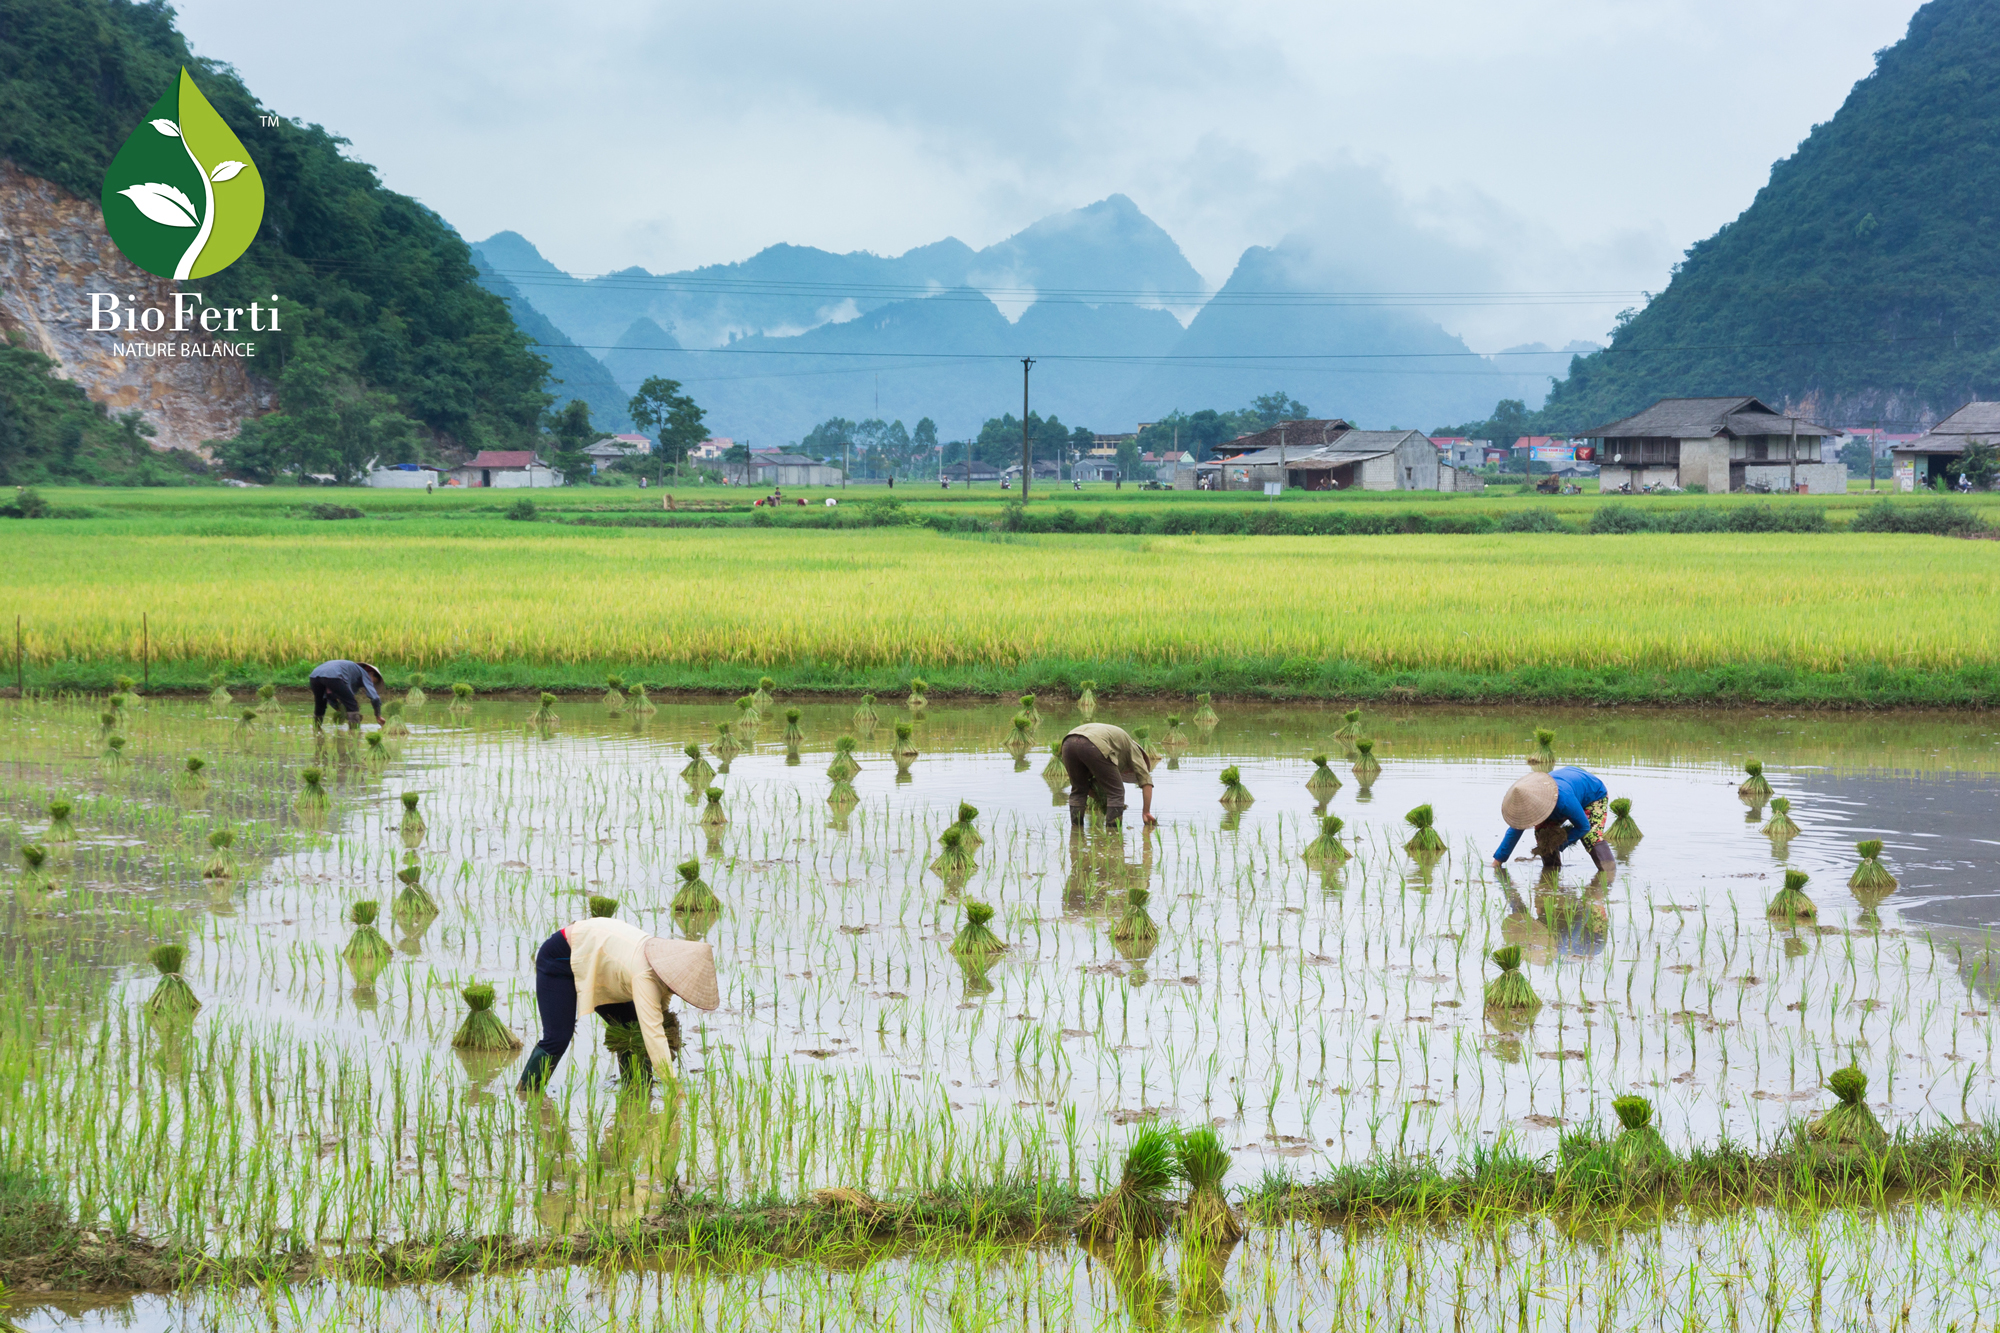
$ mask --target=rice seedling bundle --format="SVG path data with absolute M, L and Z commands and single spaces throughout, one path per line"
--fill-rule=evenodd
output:
M 939 838 L 941 852 L 930 864 L 930 870 L 949 882 L 963 883 L 977 868 L 971 850 L 966 844 L 963 830 L 956 824 L 945 829 Z
M 1789 868 L 1785 873 L 1784 887 L 1773 898 L 1767 908 L 1767 917 L 1787 923 L 1816 921 L 1816 906 L 1803 890 L 1810 877 L 1805 872 Z
M 1156 1239 L 1167 1232 L 1171 1212 L 1165 1196 L 1180 1171 L 1173 1136 L 1168 1130 L 1148 1126 L 1137 1133 L 1128 1148 L 1117 1186 L 1094 1205 L 1079 1228 L 1086 1240 L 1118 1243 Z
M 233 878 L 237 870 L 232 853 L 234 833 L 227 829 L 215 829 L 209 834 L 207 840 L 212 852 L 202 868 L 202 878 L 212 880 L 224 880 Z
M 464 682 L 455 682 L 451 688 L 453 697 L 449 711 L 460 714 L 468 713 L 471 709 L 475 689 L 471 684 Z
M 397 877 L 403 886 L 392 906 L 394 918 L 401 924 L 434 918 L 439 910 L 437 903 L 421 883 L 422 869 L 417 865 L 407 865 L 398 870 Z
M 1329 756 L 1322 753 L 1311 756 L 1314 767 L 1305 784 L 1315 796 L 1323 798 L 1337 792 L 1343 784 L 1336 774 L 1331 771 L 1329 764 Z
M 875 707 L 875 696 L 871 694 L 863 694 L 859 706 L 855 709 L 852 720 L 857 729 L 864 731 L 872 730 L 879 720 Z
M 106 736 L 104 757 L 114 765 L 122 763 L 123 759 L 123 753 L 128 743 L 126 738 L 117 734 Z
M 1160 744 L 1163 749 L 1171 751 L 1185 749 L 1190 743 L 1182 726 L 1181 716 L 1176 713 L 1167 715 L 1167 728 L 1162 737 Z
M 927 707 L 927 684 L 921 677 L 912 677 L 906 703 L 913 710 Z
M 1025 753 L 1030 746 L 1029 734 L 1031 727 L 1030 720 L 1025 714 L 1017 713 L 1012 719 L 1012 730 L 1004 743 L 1004 748 L 1018 757 Z
M 689 761 L 680 771 L 680 777 L 694 784 L 705 786 L 715 771 L 704 756 L 699 745 L 694 742 L 689 742 L 682 748 Z
M 788 748 L 796 748 L 804 743 L 805 737 L 800 724 L 802 713 L 798 707 L 788 707 L 785 712 L 786 726 L 783 736 L 783 741 Z
M 608 713 L 615 716 L 620 714 L 624 710 L 627 700 L 623 690 L 622 678 L 616 675 L 609 675 L 606 679 L 606 690 L 602 701 Z
M 1615 819 L 1607 831 L 1608 839 L 1616 845 L 1629 845 L 1641 840 L 1643 834 L 1631 816 L 1631 799 L 1619 797 L 1612 800 L 1609 805 Z
M 1613 1109 L 1622 1126 L 1621 1132 L 1611 1146 L 1614 1157 L 1623 1172 L 1630 1176 L 1671 1170 L 1678 1159 L 1651 1122 L 1653 1108 L 1645 1097 L 1628 1095 L 1613 1099 Z
M 1887 1133 L 1865 1101 L 1868 1079 L 1857 1067 L 1851 1065 L 1829 1074 L 1826 1085 L 1839 1099 L 1838 1104 L 1814 1118 L 1807 1124 L 1807 1133 L 1812 1140 L 1837 1147 L 1879 1150 L 1887 1145 Z
M 850 781 L 846 779 L 837 779 L 832 782 L 827 799 L 828 808 L 842 821 L 859 805 L 860 799 L 858 793 Z M 835 826 L 845 832 L 845 825 L 843 821 Z
M 756 689 L 751 696 L 760 712 L 768 710 L 774 702 L 773 691 L 775 687 L 775 681 L 770 676 L 762 676 Z
M 1525 975 L 1519 971 L 1523 952 L 1520 946 L 1509 944 L 1493 951 L 1490 957 L 1501 970 L 1501 974 L 1487 985 L 1484 995 L 1484 1005 L 1487 1012 L 1509 1016 L 1521 1016 L 1537 1012 L 1542 1004 Z
M 1033 693 L 1025 693 L 1019 697 L 1018 702 L 1021 713 L 1029 719 L 1031 729 L 1039 727 L 1043 719 L 1037 708 L 1036 697 Z
M 540 693 L 536 710 L 530 715 L 529 726 L 545 733 L 552 731 L 559 726 L 560 718 L 556 710 L 557 698 L 554 694 L 545 691 Z
M 428 697 L 424 689 L 426 678 L 423 674 L 412 674 L 411 683 L 405 694 L 404 702 L 410 707 L 422 707 L 426 705 Z
M 746 694 L 737 698 L 735 702 L 738 712 L 737 723 L 744 735 L 752 733 L 762 721 L 762 715 L 752 695 Z
M 898 720 L 894 725 L 895 740 L 891 748 L 891 754 L 899 775 L 907 774 L 919 753 L 913 739 L 913 726 L 909 721 Z
M 355 902 L 350 910 L 350 920 L 356 927 L 342 955 L 357 970 L 370 966 L 378 969 L 389 961 L 393 952 L 391 946 L 374 925 L 379 911 L 379 902 L 375 900 L 363 900 Z
M 720 827 L 728 824 L 728 817 L 721 804 L 723 793 L 721 788 L 712 786 L 707 788 L 705 793 L 707 803 L 703 811 L 700 822 L 707 827 Z
M 189 756 L 185 759 L 183 769 L 174 779 L 175 790 L 183 794 L 197 794 L 208 789 L 209 781 L 205 773 L 206 761 L 198 756 Z
M 232 705 L 234 700 L 225 683 L 225 677 L 220 673 L 213 673 L 208 680 L 212 687 L 209 699 L 210 704 L 222 709 Z
M 1339 835 L 1344 827 L 1344 822 L 1340 817 L 1330 814 L 1321 817 L 1319 835 L 1302 850 L 1302 857 L 1308 865 L 1329 869 L 1338 867 L 1350 859 L 1351 854 L 1340 841 Z
M 495 1052 L 517 1050 L 523 1045 L 522 1040 L 510 1031 L 493 1011 L 495 992 L 489 983 L 473 983 L 460 991 L 469 1011 L 452 1040 L 453 1047 L 462 1050 Z
M 1097 707 L 1097 700 L 1094 692 L 1096 683 L 1093 679 L 1085 679 L 1080 682 L 1080 690 L 1077 700 L 1077 707 L 1084 720 L 1089 720 L 1093 717 Z
M 641 682 L 634 685 L 630 711 L 636 716 L 649 717 L 657 713 L 657 707 L 650 698 L 645 684 Z
M 22 882 L 24 887 L 34 890 L 46 888 L 50 883 L 43 870 L 49 854 L 47 847 L 36 844 L 23 844 L 19 849 L 19 855 L 23 865 Z
M 405 716 L 405 703 L 401 700 L 391 700 L 384 705 L 381 731 L 384 736 L 402 737 L 409 735 L 409 728 Z
M 1533 733 L 1536 746 L 1536 753 L 1533 758 L 1536 763 L 1545 766 L 1553 766 L 1556 757 L 1553 748 L 1555 733 L 1551 728 L 1536 728 Z
M 950 944 L 949 951 L 954 957 L 987 958 L 1008 948 L 989 927 L 995 911 L 990 905 L 980 902 L 967 902 L 965 923 Z
M 202 1007 L 192 988 L 180 973 L 187 952 L 182 945 L 162 944 L 150 950 L 149 958 L 160 975 L 160 980 L 145 1004 L 147 1014 L 164 1018 L 176 1018 L 190 1016 Z
M 725 764 L 742 752 L 742 747 L 734 734 L 732 722 L 724 721 L 715 724 L 718 738 L 710 746 L 711 752 L 721 759 Z
M 1141 887 L 1127 889 L 1125 912 L 1111 927 L 1111 939 L 1122 946 L 1129 946 L 1149 952 L 1158 939 L 1158 930 L 1147 909 L 1150 898 L 1149 890 Z
M 1208 693 L 1200 693 L 1196 697 L 1198 707 L 1193 717 L 1193 723 L 1199 730 L 1206 731 L 1213 729 L 1220 720 L 1212 705 L 1212 695 Z
M 255 723 L 260 715 L 257 710 L 250 708 L 244 708 L 240 710 L 238 721 L 238 727 L 240 731 L 248 731 Z
M 1431 805 L 1423 804 L 1406 813 L 1405 820 L 1415 831 L 1413 835 L 1405 844 L 1405 850 L 1414 855 L 1434 855 L 1443 853 L 1446 849 L 1446 844 L 1434 827 L 1434 811 Z
M 1381 765 L 1374 755 L 1374 740 L 1365 737 L 1356 739 L 1355 744 L 1358 756 L 1352 766 L 1352 770 L 1361 784 L 1366 787 L 1381 771 Z
M 969 803 L 962 801 L 958 806 L 955 826 L 960 832 L 962 840 L 968 851 L 974 851 L 983 845 L 984 840 L 973 825 L 979 814 L 978 809 Z
M 380 731 L 366 734 L 364 738 L 364 758 L 375 764 L 387 763 L 388 755 L 383 735 Z
M 701 878 L 699 861 L 690 859 L 676 867 L 683 881 L 670 904 L 672 913 L 677 916 L 703 916 L 722 911 L 722 902 Z
M 277 696 L 277 688 L 274 682 L 267 681 L 258 687 L 257 696 L 260 707 L 267 711 L 278 707 Z
M 1177 1144 L 1178 1172 L 1187 1182 L 1190 1190 L 1178 1224 L 1181 1234 L 1210 1244 L 1229 1245 L 1242 1238 L 1243 1229 L 1221 1186 L 1232 1160 L 1215 1128 L 1202 1126 L 1180 1133 Z
M 1219 779 L 1223 787 L 1223 793 L 1219 799 L 1221 804 L 1230 809 L 1235 810 L 1246 808 L 1254 802 L 1254 797 L 1242 783 L 1240 769 L 1234 764 L 1223 769 L 1219 775 Z
M 1762 832 L 1772 839 L 1781 841 L 1796 837 L 1801 831 L 1800 826 L 1789 817 L 1790 801 L 1786 797 L 1774 797 L 1771 802 L 1772 815 L 1762 828 Z
M 628 1023 L 606 1020 L 603 1040 L 605 1049 L 617 1059 L 622 1076 L 629 1081 L 650 1083 L 653 1073 L 650 1057 L 645 1044 L 643 1028 L 636 1022 Z
M 1342 725 L 1333 732 L 1336 739 L 1350 739 L 1360 736 L 1360 729 L 1361 711 L 1356 709 L 1346 711 L 1343 715 Z
M 587 898 L 588 915 L 593 918 L 612 918 L 620 905 L 618 900 L 606 896 L 593 894 Z
M 99 714 L 100 734 L 107 737 L 117 726 L 120 714 L 114 709 L 107 709 Z
M 403 812 L 399 828 L 400 836 L 406 847 L 413 848 L 420 844 L 427 832 L 427 826 L 418 810 L 420 793 L 407 791 L 400 794 Z
M 1763 774 L 1763 766 L 1760 760 L 1751 759 L 1745 762 L 1746 779 L 1738 788 L 1738 795 L 1758 805 L 1771 797 L 1773 790 Z
M 835 756 L 826 769 L 827 776 L 838 782 L 848 781 L 861 771 L 861 766 L 854 757 L 856 742 L 853 737 L 843 735 L 835 741 Z
M 45 842 L 50 845 L 73 844 L 77 839 L 77 832 L 71 820 L 72 807 L 68 801 L 59 799 L 50 803 L 47 808 L 50 824 L 45 837 Z
M 1879 860 L 1884 846 L 1880 840 L 1870 839 L 1855 844 L 1861 858 L 1850 878 L 1849 885 L 1851 889 L 1882 894 L 1893 892 L 1898 886 L 1898 882 Z
M 1042 770 L 1041 777 L 1053 784 L 1067 785 L 1067 770 L 1061 758 L 1061 741 L 1052 741 L 1049 746 L 1049 758 Z
M 323 783 L 323 771 L 316 767 L 307 767 L 300 771 L 301 788 L 295 801 L 300 808 L 324 811 L 330 803 L 331 798 Z

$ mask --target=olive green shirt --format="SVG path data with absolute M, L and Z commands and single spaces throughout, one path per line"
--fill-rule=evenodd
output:
M 1154 786 L 1151 770 L 1152 761 L 1144 748 L 1125 730 L 1111 724 L 1086 723 L 1073 728 L 1069 735 L 1080 736 L 1088 740 L 1118 768 L 1121 778 L 1142 788 Z

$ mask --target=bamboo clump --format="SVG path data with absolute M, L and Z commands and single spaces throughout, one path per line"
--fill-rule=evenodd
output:
M 493 1010 L 495 991 L 489 983 L 473 983 L 460 991 L 469 1011 L 452 1040 L 453 1047 L 462 1050 L 493 1052 L 517 1050 L 523 1046 L 522 1040 L 509 1030 Z

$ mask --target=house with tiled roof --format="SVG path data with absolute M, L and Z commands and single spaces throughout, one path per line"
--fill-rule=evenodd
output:
M 449 471 L 446 484 L 471 488 L 545 488 L 565 485 L 563 474 L 546 464 L 534 450 L 482 450 L 466 463 Z

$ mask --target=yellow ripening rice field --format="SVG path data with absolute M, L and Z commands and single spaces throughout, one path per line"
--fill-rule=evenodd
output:
M 525 529 L 519 538 L 399 535 L 388 524 L 284 536 L 118 535 L 19 523 L 0 532 L 0 574 L 8 609 L 22 617 L 29 663 L 138 659 L 142 612 L 149 617 L 152 659 L 284 663 L 318 660 L 330 650 L 418 666 L 439 661 L 929 665 L 1115 660 L 1167 664 L 1220 659 L 1344 658 L 1382 668 L 1487 671 L 1534 666 L 1684 669 L 1752 662 L 1841 671 L 1871 664 L 1925 670 L 1993 662 L 2000 643 L 2000 543 L 1876 535 L 1228 537 L 1028 537 L 969 539 L 905 530 L 805 532 Z

